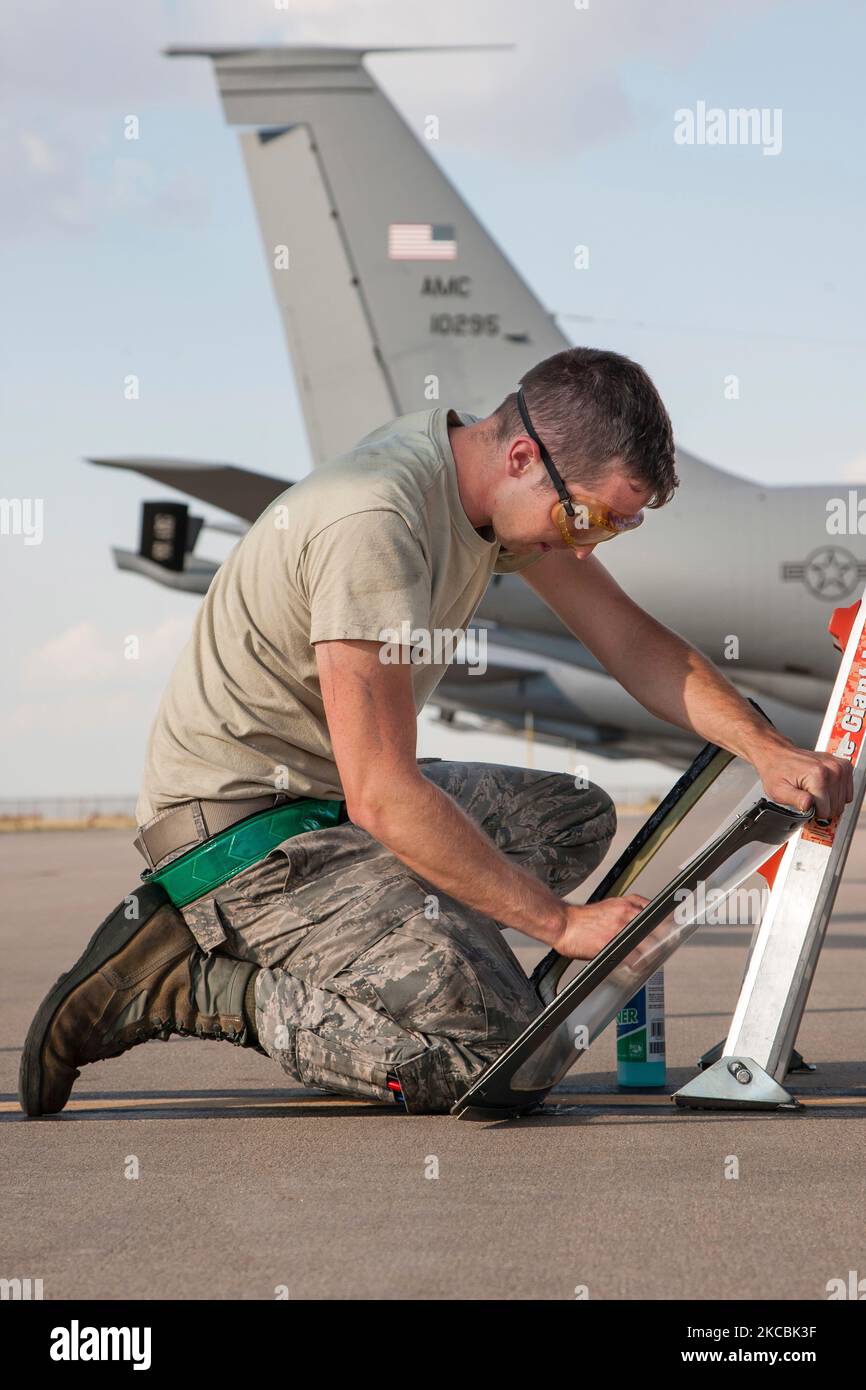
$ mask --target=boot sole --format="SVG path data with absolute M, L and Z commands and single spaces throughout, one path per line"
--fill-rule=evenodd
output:
M 146 884 L 127 896 L 102 923 L 73 967 L 61 976 L 42 1002 L 30 1026 L 22 1053 L 19 1074 L 19 1102 L 25 1114 L 32 1117 L 58 1112 L 42 1105 L 43 1068 L 42 1063 L 43 1047 L 56 1013 L 72 992 L 90 975 L 98 971 L 115 955 L 128 944 L 145 925 L 157 909 L 170 901 L 164 889 L 159 884 Z M 139 911 L 137 919 L 128 920 L 125 909 L 131 897 L 138 899 Z

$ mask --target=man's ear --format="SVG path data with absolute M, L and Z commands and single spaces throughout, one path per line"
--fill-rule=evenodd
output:
M 527 436 L 518 436 L 509 444 L 507 452 L 507 468 L 508 476 L 516 478 L 524 477 L 533 466 L 540 461 L 537 448 L 533 441 Z

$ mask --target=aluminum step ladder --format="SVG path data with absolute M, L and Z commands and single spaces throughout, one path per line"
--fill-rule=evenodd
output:
M 793 1109 L 799 1104 L 782 1084 L 795 1056 L 794 1045 L 866 790 L 866 758 L 863 754 L 866 728 L 866 604 L 862 599 L 849 608 L 836 610 L 828 628 L 844 655 L 815 748 L 851 761 L 854 779 L 854 797 L 837 820 L 826 825 L 813 820 L 799 829 L 770 863 L 774 870 L 771 894 L 758 931 L 722 1055 L 673 1096 L 681 1107 L 721 1109 Z

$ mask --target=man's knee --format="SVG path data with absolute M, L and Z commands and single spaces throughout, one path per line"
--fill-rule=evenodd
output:
M 616 809 L 610 795 L 602 788 L 593 783 L 577 786 L 572 778 L 561 776 L 562 784 L 568 784 L 569 792 L 558 797 L 543 825 L 538 851 L 543 867 L 543 874 L 552 890 L 561 894 L 569 892 L 580 884 L 602 862 L 615 836 L 617 825 Z
M 508 1043 L 480 1045 L 470 1049 L 445 1038 L 430 1038 L 428 1047 L 422 1052 L 392 1067 L 391 1072 L 399 1081 L 405 1106 L 409 1113 L 447 1113 L 504 1050 Z M 515 1030 L 515 1038 L 523 1031 L 522 1027 Z
M 594 783 L 587 783 L 586 787 L 576 786 L 577 812 L 573 822 L 573 831 L 575 844 L 597 843 L 606 849 L 614 837 L 617 826 L 617 815 L 615 805 L 610 795 L 605 789 Z
M 388 1016 L 413 1034 L 423 1034 L 429 1046 L 392 1068 L 401 1085 L 409 1112 L 447 1112 L 497 1055 L 516 1039 L 543 1007 L 518 962 L 507 960 L 507 948 L 493 923 L 483 925 L 498 936 L 492 944 L 478 922 L 443 912 L 437 924 L 425 922 L 414 941 L 403 938 L 398 952 L 383 959 L 379 969 L 368 959 L 364 964 L 366 983 L 372 984 Z

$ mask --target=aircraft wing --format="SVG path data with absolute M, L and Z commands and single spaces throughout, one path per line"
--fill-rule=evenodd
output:
M 690 760 L 701 739 L 656 717 L 619 684 L 574 637 L 559 638 L 496 626 L 488 632 L 483 664 L 451 664 L 430 701 L 450 715 L 463 711 L 519 729 L 524 728 L 527 712 L 531 711 L 533 732 L 572 741 L 608 757 L 649 757 L 679 765 Z M 756 688 L 746 679 L 734 680 L 741 694 L 756 701 L 776 727 L 804 748 L 814 742 L 815 712 Z
M 207 502 L 248 522 L 253 523 L 266 507 L 291 485 L 291 481 L 240 467 L 232 464 L 139 456 L 118 458 L 88 458 L 89 463 L 138 473 L 155 481 L 172 487 L 200 501 Z
M 219 562 L 190 554 L 185 557 L 183 570 L 170 569 L 143 555 L 113 546 L 112 553 L 117 569 L 124 571 L 136 573 L 164 586 L 182 591 L 204 595 L 219 567 Z
M 526 713 L 531 711 L 534 733 L 572 741 L 610 757 L 641 756 L 652 747 L 651 756 L 686 761 L 696 740 L 655 718 L 615 683 L 594 658 L 575 638 L 546 637 L 542 634 L 498 627 L 487 632 L 483 663 L 452 663 L 430 700 L 450 717 L 462 711 L 517 729 L 525 728 Z

